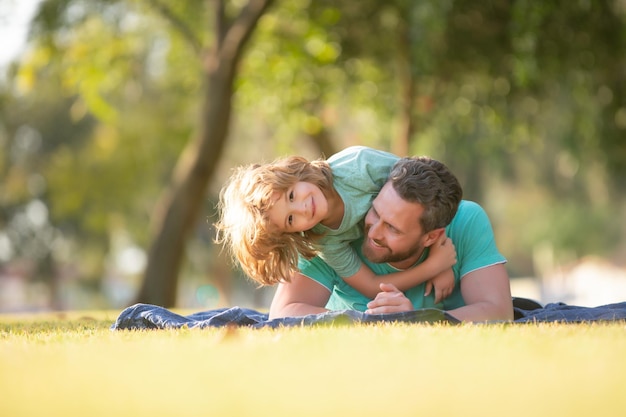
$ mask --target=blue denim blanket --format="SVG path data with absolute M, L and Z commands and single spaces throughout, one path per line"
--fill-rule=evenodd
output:
M 351 310 L 333 311 L 296 318 L 292 317 L 269 320 L 268 315 L 251 309 L 237 307 L 209 310 L 183 316 L 162 307 L 146 304 L 136 304 L 123 310 L 111 328 L 113 330 L 167 329 L 172 328 L 198 328 L 232 326 L 245 326 L 255 328 L 269 327 L 270 328 L 313 325 L 348 325 L 360 323 L 395 322 L 420 323 L 443 323 L 458 324 L 457 320 L 444 311 L 430 308 L 407 312 L 378 315 L 371 315 Z M 587 307 L 573 306 L 562 303 L 554 303 L 543 306 L 522 304 L 525 308 L 515 306 L 515 323 L 558 322 L 576 323 L 626 320 L 626 302 L 596 307 Z

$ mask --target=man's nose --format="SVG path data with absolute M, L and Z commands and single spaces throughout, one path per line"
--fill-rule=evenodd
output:
M 368 225 L 367 236 L 369 238 L 373 240 L 379 240 L 380 232 L 380 227 L 379 222 L 373 222 Z

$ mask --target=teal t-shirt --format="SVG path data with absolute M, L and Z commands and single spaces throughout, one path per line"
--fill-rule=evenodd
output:
M 362 262 L 350 244 L 363 236 L 362 227 L 362 220 L 369 209 L 373 200 L 386 182 L 391 169 L 400 158 L 390 153 L 363 146 L 351 146 L 330 157 L 327 161 L 331 168 L 333 176 L 333 186 L 344 202 L 344 214 L 341 224 L 337 229 L 332 229 L 320 224 L 316 225 L 312 230 L 323 235 L 319 243 L 320 249 L 320 257 L 342 277 L 349 277 L 357 273 Z
M 447 236 L 451 238 L 457 251 L 457 263 L 452 267 L 455 278 L 455 288 L 452 294 L 440 303 L 435 305 L 433 291 L 428 297 L 424 296 L 425 284 L 421 284 L 404 292 L 411 301 L 415 309 L 433 307 L 449 310 L 461 307 L 465 305 L 460 289 L 460 282 L 462 277 L 473 271 L 493 265 L 505 263 L 506 259 L 498 251 L 490 222 L 484 210 L 476 203 L 464 200 L 460 204 L 456 215 L 446 230 Z M 333 310 L 349 309 L 363 311 L 367 309 L 366 305 L 370 300 L 349 285 L 331 268 L 318 256 L 310 260 L 300 259 L 299 267 L 302 274 L 318 282 L 330 291 L 331 295 L 326 308 Z M 351 243 L 358 256 L 378 275 L 382 275 L 398 271 L 387 263 L 376 264 L 368 261 L 362 254 L 361 250 L 363 237 Z M 428 255 L 427 249 L 419 262 L 423 261 Z

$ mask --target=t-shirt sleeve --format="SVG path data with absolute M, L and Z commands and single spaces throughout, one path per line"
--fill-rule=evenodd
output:
M 478 204 L 471 202 L 464 202 L 465 206 L 463 215 L 460 222 L 454 222 L 448 234 L 454 243 L 457 250 L 458 263 L 460 267 L 459 273 L 461 278 L 469 273 L 482 268 L 506 262 L 506 258 L 498 251 L 492 227 L 488 217 L 484 210 Z
M 337 276 L 336 272 L 325 262 L 318 256 L 316 256 L 308 260 L 302 257 L 299 258 L 299 266 L 300 273 L 319 283 L 326 288 L 332 293 L 335 283 L 335 279 Z

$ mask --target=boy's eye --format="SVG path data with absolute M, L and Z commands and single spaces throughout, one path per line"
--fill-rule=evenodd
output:
M 288 217 L 288 224 L 291 226 L 293 222 L 293 217 L 294 216 L 290 215 Z
M 294 195 L 293 191 L 290 191 L 288 197 L 290 202 L 293 201 Z

